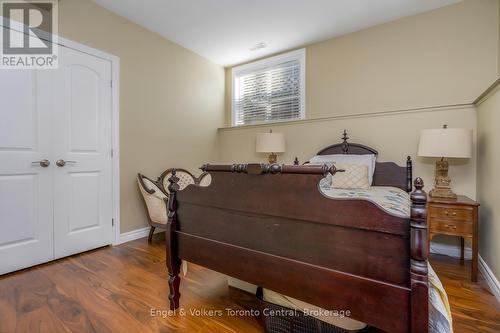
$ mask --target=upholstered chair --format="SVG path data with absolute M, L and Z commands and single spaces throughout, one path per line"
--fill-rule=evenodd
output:
M 154 232 L 156 227 L 165 228 L 167 221 L 167 210 L 166 205 L 164 199 L 169 197 L 158 184 L 150 179 L 139 173 L 137 177 L 138 185 L 141 192 L 147 208 L 151 228 L 149 234 L 148 241 L 151 242 L 152 238 Z
M 186 187 L 191 184 L 196 184 L 198 179 L 188 171 L 184 169 L 180 169 L 176 168 L 176 176 L 180 179 L 177 183 L 179 186 L 179 190 L 183 190 Z M 158 183 L 162 188 L 163 191 L 168 194 L 169 192 L 168 188 L 169 184 L 169 179 L 172 175 L 172 168 L 164 171 L 158 178 Z
M 151 226 L 148 241 L 151 241 L 154 232 L 156 228 L 165 228 L 167 221 L 167 211 L 165 199 L 168 199 L 169 194 L 168 187 L 169 184 L 168 179 L 171 177 L 173 169 L 168 169 L 159 176 L 157 181 L 154 181 L 141 174 L 138 174 L 138 184 L 146 205 Z M 211 181 L 211 176 L 207 173 L 203 173 L 197 178 L 188 171 L 183 169 L 176 169 L 176 175 L 179 179 L 178 183 L 180 191 L 191 184 L 196 184 L 200 186 L 209 186 Z
M 199 186 L 206 187 L 210 185 L 212 179 L 210 174 L 206 172 L 204 172 L 198 177 L 197 182 Z

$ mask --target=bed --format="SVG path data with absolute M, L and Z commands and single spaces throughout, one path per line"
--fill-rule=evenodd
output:
M 428 332 L 428 288 L 426 198 L 421 178 L 414 180 L 415 188 L 412 193 L 412 163 L 409 156 L 404 167 L 392 162 L 376 162 L 373 185 L 395 187 L 411 193 L 410 219 L 389 214 L 374 203 L 366 200 L 344 200 L 328 198 L 319 191 L 319 182 L 329 174 L 335 177 L 336 166 L 320 165 L 237 164 L 227 165 L 203 165 L 202 170 L 211 174 L 211 184 L 206 187 L 191 185 L 179 192 L 175 174 L 169 179 L 168 220 L 166 234 L 166 244 L 170 307 L 173 311 L 179 307 L 180 296 L 179 289 L 181 260 L 185 260 L 326 309 L 335 310 L 349 310 L 352 318 L 387 332 Z M 377 154 L 376 150 L 367 146 L 348 142 L 346 134 L 342 141 L 318 151 L 318 155 L 341 154 Z

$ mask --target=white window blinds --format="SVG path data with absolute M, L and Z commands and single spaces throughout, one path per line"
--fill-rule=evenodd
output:
M 270 122 L 303 119 L 305 114 L 303 109 L 304 101 L 304 51 L 299 51 L 268 59 L 234 69 L 233 74 L 233 126 Z

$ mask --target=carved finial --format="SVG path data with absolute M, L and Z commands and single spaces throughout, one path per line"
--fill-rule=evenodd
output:
M 299 165 L 299 161 L 297 157 L 295 157 L 294 161 L 294 165 L 298 166 Z
M 348 146 L 348 142 L 347 141 L 349 138 L 345 129 L 344 128 L 342 139 L 343 141 L 342 146 L 342 150 L 344 154 L 348 154 L 348 150 L 349 150 Z
M 176 171 L 175 167 L 172 171 L 171 177 L 168 180 L 169 184 L 170 183 L 168 187 L 169 192 L 171 193 L 175 192 L 179 190 L 179 185 L 177 184 L 180 179 L 176 176 Z
M 414 182 L 414 185 L 417 190 L 422 190 L 423 186 L 424 188 L 424 183 L 422 179 L 423 178 L 417 177 Z
M 277 174 L 282 172 L 282 165 L 276 164 L 273 164 L 269 165 L 269 172 L 272 174 Z
M 203 164 L 199 169 L 203 171 L 203 172 L 207 172 L 206 171 L 209 165 L 207 162 L 207 164 Z
M 414 182 L 414 185 L 415 189 L 410 195 L 411 200 L 413 204 L 420 205 L 425 205 L 427 200 L 427 195 L 424 190 L 423 192 L 424 183 L 422 179 L 423 178 L 417 177 Z
M 345 129 L 344 128 L 342 139 L 344 143 L 347 143 L 347 141 L 349 138 L 347 135 L 347 133 Z

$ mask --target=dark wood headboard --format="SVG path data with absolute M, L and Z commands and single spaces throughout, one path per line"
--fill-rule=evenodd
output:
M 407 158 L 406 166 L 402 167 L 393 162 L 376 162 L 373 181 L 373 186 L 392 186 L 400 188 L 404 190 L 408 193 L 412 191 L 412 161 L 410 155 Z M 341 143 L 331 145 L 320 150 L 316 155 L 347 154 L 359 155 L 370 154 L 378 155 L 377 150 L 362 144 L 352 143 L 348 142 L 349 138 L 345 129 L 344 130 Z

